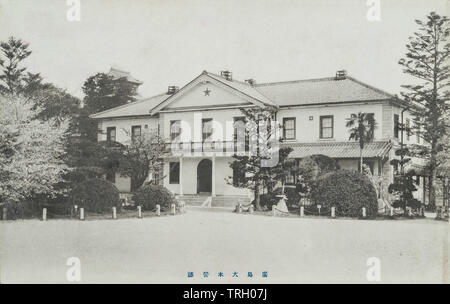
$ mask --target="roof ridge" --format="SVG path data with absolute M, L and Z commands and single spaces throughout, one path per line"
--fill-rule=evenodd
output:
M 138 104 L 140 103 L 156 97 L 160 97 L 161 96 L 166 95 L 166 93 L 162 93 L 160 94 L 138 100 L 125 104 L 114 107 L 103 111 L 91 114 L 90 116 L 94 116 L 111 112 L 112 111 L 116 111 L 114 110 L 125 108 L 132 105 Z M 168 96 L 170 96 L 169 94 Z
M 257 87 L 262 86 L 267 86 L 281 84 L 285 84 L 303 82 L 315 82 L 324 81 L 335 80 L 335 77 L 324 77 L 320 78 L 302 79 L 296 80 L 280 81 L 276 82 L 258 83 L 257 83 L 253 86 Z

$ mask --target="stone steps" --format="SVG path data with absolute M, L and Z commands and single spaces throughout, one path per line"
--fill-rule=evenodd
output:
M 232 195 L 230 196 L 217 196 L 211 198 L 211 207 L 220 207 L 233 208 L 240 202 L 245 205 L 250 203 L 249 198 L 243 195 Z M 186 205 L 191 206 L 200 206 L 211 196 L 201 195 L 185 195 L 183 196 L 179 196 L 178 200 L 184 201 Z

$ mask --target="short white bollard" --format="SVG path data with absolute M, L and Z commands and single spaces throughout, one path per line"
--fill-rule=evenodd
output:
M 171 214 L 174 215 L 176 214 L 176 205 L 175 204 L 171 204 Z
M 242 206 L 240 202 L 237 204 L 237 213 L 242 213 Z
M 318 211 L 319 216 L 321 213 L 321 205 L 317 205 Z
M 276 216 L 276 206 L 274 205 L 272 205 L 272 215 L 275 216 Z
M 156 206 L 156 215 L 159 216 L 161 215 L 160 209 L 160 205 L 158 203 Z
M 333 207 L 335 206 L 331 207 L 331 217 L 334 218 L 335 218 L 335 207 Z
M 7 207 L 3 207 L 2 210 L 2 220 L 7 220 L 8 216 L 7 215 L 8 211 Z
M 250 205 L 249 209 L 249 213 L 252 214 L 254 213 L 254 206 L 252 205 Z
M 80 220 L 85 220 L 84 209 L 85 208 L 80 208 L 79 211 L 80 217 L 79 215 Z
M 112 219 L 117 219 L 117 212 L 116 207 L 112 207 Z
M 392 207 L 390 207 L 390 209 L 389 213 L 390 217 L 393 217 L 394 215 L 394 208 Z
M 141 206 L 137 206 L 138 218 L 142 218 L 142 210 Z
M 364 207 L 362 207 L 362 217 L 365 218 L 366 218 L 366 208 Z
M 42 221 L 46 221 L 47 219 L 47 208 L 43 208 L 42 219 Z
M 304 205 L 300 206 L 300 217 L 304 217 L 304 206 L 302 206 Z

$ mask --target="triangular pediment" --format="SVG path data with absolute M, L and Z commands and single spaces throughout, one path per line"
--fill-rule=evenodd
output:
M 161 111 L 168 111 L 180 109 L 212 108 L 216 107 L 218 108 L 231 106 L 238 106 L 251 105 L 264 106 L 264 102 L 251 95 L 251 93 L 258 94 L 258 92 L 252 92 L 253 89 L 241 83 L 239 85 L 230 81 L 225 80 L 221 80 L 204 72 L 171 96 L 152 110 L 151 114 Z
M 193 87 L 167 105 L 161 110 L 171 110 L 191 108 L 225 107 L 230 106 L 251 105 L 248 99 L 238 96 L 223 88 L 209 81 L 205 81 L 197 84 Z

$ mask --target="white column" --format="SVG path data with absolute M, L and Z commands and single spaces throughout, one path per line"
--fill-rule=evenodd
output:
M 179 191 L 179 195 L 182 196 L 183 194 L 183 179 L 182 181 L 183 172 L 182 167 L 183 169 L 183 157 L 180 157 L 179 160 Z
M 214 197 L 216 196 L 215 181 L 215 154 L 213 154 L 212 161 L 212 181 L 211 196 Z

